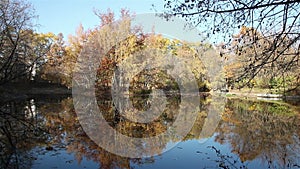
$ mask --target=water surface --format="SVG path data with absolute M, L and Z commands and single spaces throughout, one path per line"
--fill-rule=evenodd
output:
M 142 158 L 128 158 L 115 155 L 101 148 L 87 136 L 78 120 L 71 97 L 60 97 L 49 99 L 41 97 L 35 97 L 25 100 L 17 100 L 1 103 L 0 110 L 0 168 L 105 168 L 269 168 L 300 168 L 300 139 L 300 126 L 299 105 L 292 105 L 282 102 L 270 102 L 254 100 L 229 99 L 217 96 L 211 96 L 201 99 L 193 127 L 187 136 L 182 140 L 171 137 L 166 137 L 150 151 L 157 156 Z M 177 110 L 181 103 L 180 98 L 176 97 L 167 97 L 167 103 L 166 108 L 160 117 L 149 124 L 136 124 L 121 116 L 114 102 L 110 99 L 98 98 L 98 104 L 108 124 L 119 132 L 128 136 L 141 138 L 154 136 L 167 130 L 172 125 L 178 114 Z M 146 110 L 149 106 L 148 97 L 139 96 L 130 98 L 136 110 Z M 173 143 L 178 143 L 173 149 L 161 154 L 164 150 Z M 105 133 L 105 131 L 98 131 L 94 134 Z M 128 152 L 131 146 L 128 142 Z

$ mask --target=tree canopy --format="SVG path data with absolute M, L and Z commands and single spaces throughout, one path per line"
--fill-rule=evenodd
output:
M 46 61 L 45 54 L 47 53 L 51 45 L 52 39 L 52 34 L 43 34 L 37 33 L 33 31 L 34 26 L 32 22 L 35 17 L 34 13 L 33 8 L 30 3 L 24 1 L 14 0 L 3 0 L 0 4 L 0 84 L 17 80 L 21 79 L 25 79 L 32 80 L 36 74 L 36 72 L 42 64 L 43 65 Z
M 274 71 L 285 73 L 293 64 L 299 67 L 300 35 L 300 2 L 296 0 L 286 0 L 282 1 L 272 0 L 268 1 L 258 0 L 232 0 L 228 1 L 210 0 L 165 0 L 165 6 L 166 11 L 163 16 L 169 18 L 173 16 L 177 16 L 185 18 L 188 22 L 195 26 L 201 26 L 203 32 L 208 38 L 213 37 L 214 34 L 218 35 L 222 35 L 224 43 L 222 47 L 229 53 L 237 49 L 236 41 L 240 43 L 239 47 L 244 46 L 252 47 L 252 51 L 253 55 L 247 57 L 253 61 L 244 65 L 244 73 L 239 76 L 236 80 L 241 80 L 247 77 L 249 81 L 255 77 L 266 65 L 272 65 L 277 67 Z M 279 60 L 285 60 L 286 56 L 290 58 L 282 65 L 278 66 L 278 62 L 283 63 Z M 238 37 L 232 36 L 240 30 L 243 35 Z M 240 52 L 246 52 L 246 48 L 239 48 Z M 219 38 L 214 42 L 220 42 Z M 261 45 L 262 41 L 266 45 Z M 221 56 L 225 53 L 220 53 Z M 250 29 L 245 29 L 247 27 Z

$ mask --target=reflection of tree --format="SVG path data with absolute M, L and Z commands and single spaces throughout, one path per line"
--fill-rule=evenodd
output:
M 229 99 L 223 115 L 223 123 L 219 126 L 218 133 L 216 140 L 223 144 L 226 139 L 232 146 L 232 152 L 238 154 L 242 162 L 247 160 L 260 159 L 264 162 L 267 162 L 269 167 L 275 165 L 283 166 L 289 166 L 297 163 L 298 154 L 296 153 L 300 151 L 299 143 L 300 143 L 298 132 L 299 134 L 299 120 L 294 112 L 293 112 L 285 105 L 281 105 L 273 103 L 266 103 L 251 101 L 245 101 L 233 99 Z
M 11 102 L 0 105 L 0 168 L 29 168 L 32 164 L 33 158 L 29 151 L 38 144 L 42 144 L 46 142 L 47 137 L 44 133 L 45 129 L 42 121 L 36 114 L 37 112 L 35 106 L 34 100 L 23 102 Z
M 140 159 L 131 159 L 123 157 L 118 156 L 110 153 L 100 147 L 86 135 L 81 126 L 79 122 L 73 107 L 72 99 L 65 99 L 59 104 L 54 105 L 52 104 L 46 105 L 41 108 L 41 111 L 47 120 L 46 121 L 46 125 L 48 129 L 50 134 L 53 138 L 52 144 L 61 144 L 66 143 L 66 147 L 68 152 L 75 154 L 76 160 L 80 163 L 82 160 L 84 158 L 98 162 L 101 168 L 130 168 L 130 162 L 138 162 Z M 103 102 L 103 104 L 107 104 L 107 102 Z
M 54 138 L 53 144 L 60 143 L 58 144 L 66 143 L 67 150 L 71 153 L 75 153 L 76 158 L 79 162 L 84 158 L 98 162 L 101 168 L 130 168 L 130 163 L 142 164 L 145 162 L 154 162 L 154 158 L 144 159 L 136 159 L 121 157 L 108 152 L 100 147 L 92 140 L 87 136 L 80 125 L 72 104 L 72 99 L 67 99 L 56 105 L 51 104 L 43 106 L 41 109 L 42 114 L 47 119 L 45 123 L 49 131 L 51 136 L 55 136 Z M 175 120 L 172 118 L 167 118 L 167 116 L 163 116 L 158 120 L 149 125 L 145 124 L 138 124 L 130 123 L 122 117 L 116 117 L 116 111 L 110 99 L 102 99 L 98 101 L 99 108 L 104 112 L 103 115 L 107 121 L 113 127 L 124 134 L 126 132 L 128 136 L 133 136 L 148 137 L 164 131 L 167 126 Z M 180 140 L 172 140 L 172 138 L 164 137 L 158 142 L 153 143 L 153 154 L 158 154 L 166 147 L 166 143 L 171 141 L 176 142 Z M 171 97 L 167 99 L 169 102 L 165 111 L 166 115 L 170 114 L 176 110 L 178 100 Z M 203 122 L 204 116 L 200 116 L 204 112 L 200 112 L 196 115 L 199 117 L 195 124 L 201 126 Z M 197 132 L 194 127 L 186 139 L 192 139 L 198 136 Z M 126 143 L 128 151 L 130 151 L 130 147 L 134 143 Z M 99 129 L 94 134 L 104 134 Z M 142 98 L 133 98 L 133 101 L 139 102 L 137 100 Z M 144 148 L 141 142 L 141 149 Z M 112 141 L 111 146 L 115 146 Z M 146 144 L 151 144 L 149 143 L 143 143 Z M 201 127 L 199 129 L 201 132 Z
M 222 111 L 223 113 L 225 102 L 226 104 L 226 98 L 221 96 L 211 95 L 210 95 L 200 100 L 200 111 L 197 116 L 197 118 L 190 132 L 186 138 L 187 139 L 205 139 L 211 137 L 214 133 L 216 129 L 218 126 L 220 119 L 220 115 Z
M 133 118 L 135 118 L 136 113 L 140 110 L 136 109 L 128 109 L 123 105 L 128 104 L 123 98 L 119 100 L 115 103 L 110 99 L 98 97 L 98 104 L 99 108 L 107 123 L 117 131 L 122 134 L 128 136 L 132 138 L 145 138 L 154 137 L 163 133 L 172 125 L 178 112 L 178 108 L 180 100 L 172 95 L 166 95 L 167 101 L 166 107 L 159 117 L 148 123 L 144 123 L 134 122 L 121 115 L 120 111 L 126 111 L 126 114 L 128 114 Z M 165 147 L 167 143 L 171 140 L 175 142 L 179 140 L 175 138 L 168 135 L 166 136 L 162 136 L 156 140 L 136 142 L 126 142 L 126 140 L 119 140 L 120 142 L 124 142 L 124 146 L 126 146 L 126 150 L 130 154 L 131 149 L 133 152 L 137 145 L 141 151 L 149 151 L 147 147 L 151 147 L 151 154 L 160 154 Z M 134 96 L 130 96 L 131 103 L 136 107 L 143 109 L 147 108 L 147 104 L 145 104 L 150 97 L 146 95 L 136 95 Z M 153 111 L 159 111 L 157 107 L 153 105 Z M 98 131 L 99 137 L 108 133 L 99 133 Z M 115 144 L 111 144 L 111 146 L 115 146 L 117 148 Z M 146 116 L 148 114 L 141 114 Z M 119 105 L 113 105 L 117 103 Z
M 146 124 L 142 123 L 136 123 L 132 122 L 124 117 L 120 114 L 120 110 L 113 105 L 114 103 L 110 100 L 106 100 L 105 104 L 100 104 L 104 103 L 102 99 L 101 102 L 98 102 L 101 112 L 103 112 L 103 115 L 106 120 L 110 125 L 112 127 L 122 134 L 132 137 L 144 138 L 145 137 L 154 136 L 161 133 L 165 131 L 167 126 L 163 123 L 166 122 L 161 119 L 159 119 L 154 121 Z M 140 98 L 135 98 L 133 99 L 136 105 L 140 107 L 144 107 L 143 102 L 145 102 L 140 100 L 147 100 L 147 98 L 143 98 L 139 97 Z M 137 110 L 133 110 L 132 112 L 129 112 L 134 115 Z M 120 105 L 123 102 L 119 102 Z
M 217 160 L 214 161 L 218 164 L 219 168 L 228 169 L 233 168 L 238 169 L 238 168 L 242 169 L 243 168 L 247 168 L 246 165 L 244 165 L 242 161 L 240 164 L 239 160 L 238 160 L 232 156 L 225 154 L 222 153 L 221 150 L 220 150 L 213 146 L 211 146 L 207 147 L 211 149 L 216 153 L 217 157 Z
M 129 90 L 131 95 L 130 95 L 129 99 L 125 99 L 121 98 L 113 101 L 109 99 L 105 98 L 98 98 L 99 107 L 103 114 L 107 122 L 119 132 L 128 136 L 142 138 L 154 136 L 166 131 L 167 127 L 172 125 L 178 113 L 179 106 L 180 102 L 180 96 L 177 94 L 180 92 L 178 86 L 176 88 L 177 83 L 169 76 L 165 73 L 159 70 L 149 70 L 140 72 L 136 79 L 137 82 L 132 83 Z M 134 118 L 137 114 L 138 111 L 146 111 L 152 106 L 151 111 L 158 112 L 162 111 L 159 117 L 148 123 L 135 123 L 123 116 L 121 112 L 129 111 L 130 115 Z M 155 105 L 155 102 L 150 102 L 150 94 L 153 88 L 158 88 L 162 90 L 166 96 L 167 103 L 165 110 L 159 110 L 160 107 Z M 145 112 L 140 115 L 145 117 L 152 114 L 152 112 Z M 127 109 L 129 103 L 133 105 L 133 109 Z M 165 81 L 173 84 L 168 86 Z M 155 73 L 160 72 L 160 75 Z M 147 76 L 150 79 L 146 79 Z M 158 82 L 157 79 L 161 79 Z M 101 104 L 105 101 L 105 104 Z M 157 77 L 152 77 L 152 75 Z M 130 103 L 128 102 L 130 99 Z
M 33 148 L 39 145 L 57 148 L 66 148 L 69 153 L 73 153 L 79 164 L 83 158 L 97 162 L 100 168 L 130 168 L 132 164 L 141 164 L 154 162 L 154 158 L 136 159 L 121 157 L 108 152 L 100 147 L 86 135 L 79 123 L 78 118 L 74 110 L 72 99 L 67 99 L 54 103 L 47 103 L 35 102 L 31 100 L 24 102 L 12 102 L 4 104 L 0 108 L 0 168 L 30 168 L 35 156 L 30 153 Z M 222 154 L 222 151 L 212 148 L 216 151 L 218 159 L 221 167 L 226 167 L 243 166 L 245 160 L 260 159 L 269 166 L 277 166 L 282 167 L 290 165 L 292 167 L 296 165 L 300 146 L 299 136 L 300 132 L 299 127 L 299 118 L 285 106 L 271 103 L 259 103 L 251 101 L 244 101 L 229 99 L 225 107 L 225 111 L 222 117 L 223 121 L 220 125 L 216 139 L 219 143 L 224 143 L 226 139 L 232 146 L 232 151 L 240 156 L 241 162 L 234 156 Z M 183 140 L 186 140 L 198 138 L 203 129 L 205 119 L 210 113 L 217 112 L 223 108 L 220 104 L 223 99 L 217 97 L 205 101 L 201 101 L 201 107 L 194 126 L 190 132 Z M 143 134 L 143 125 L 139 128 L 121 120 L 113 126 L 122 131 L 122 126 L 125 126 L 123 132 L 128 132 L 130 136 L 138 133 Z M 166 122 L 172 122 L 174 118 L 166 118 L 163 116 L 160 120 L 156 121 L 156 125 L 148 126 L 148 133 L 150 136 L 163 131 L 163 127 L 167 126 Z M 106 111 L 107 121 L 114 122 L 114 108 L 110 99 L 97 102 L 101 109 Z M 166 147 L 166 143 L 179 141 L 179 139 L 165 137 L 160 140 L 162 144 L 154 143 L 153 153 L 161 152 Z M 175 111 L 178 100 L 168 97 L 167 114 Z M 133 98 L 136 104 L 144 102 L 137 100 L 145 98 Z M 127 144 L 129 150 L 132 143 Z M 112 142 L 111 146 L 115 146 Z
M 144 159 L 132 159 L 118 156 L 106 151 L 100 147 L 86 135 L 79 123 L 75 112 L 73 108 L 72 101 L 71 99 L 66 99 L 60 104 L 55 105 L 51 104 L 42 107 L 41 111 L 43 115 L 47 119 L 45 123 L 49 131 L 51 136 L 54 136 L 52 144 L 62 143 L 65 142 L 67 147 L 68 152 L 75 153 L 76 159 L 80 162 L 84 157 L 89 160 L 92 160 L 99 163 L 102 168 L 130 168 L 130 163 L 142 164 Z M 114 107 L 113 108 L 112 102 L 106 99 L 98 102 L 100 109 L 106 112 L 102 114 L 106 117 L 108 123 L 115 123 L 116 127 L 119 131 L 122 130 L 122 132 L 127 132 L 129 136 L 137 134 L 144 134 L 143 131 L 148 130 L 145 134 L 154 135 L 159 132 L 165 128 L 165 124 L 161 121 L 157 121 L 153 123 L 153 125 L 140 124 L 136 125 L 136 124 L 129 123 L 123 119 L 116 122 Z M 157 153 L 161 152 L 166 145 L 164 144 L 153 143 L 153 153 Z M 129 150 L 132 143 L 127 143 L 128 149 Z M 101 133 L 101 131 L 96 131 L 95 134 Z M 161 143 L 166 143 L 169 141 L 161 141 Z M 167 140 L 171 138 L 161 138 Z M 111 146 L 115 146 L 112 142 Z M 171 112 L 171 110 L 167 110 Z M 153 158 L 151 161 L 153 162 Z

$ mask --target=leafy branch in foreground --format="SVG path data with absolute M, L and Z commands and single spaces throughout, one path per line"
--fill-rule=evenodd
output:
M 243 41 L 243 46 L 252 47 L 253 55 L 249 56 L 253 60 L 244 65 L 244 72 L 240 74 L 236 80 L 240 81 L 247 78 L 249 83 L 260 71 L 266 67 L 273 66 L 277 68 L 272 70 L 282 74 L 288 71 L 291 67 L 295 66 L 299 68 L 300 34 L 300 2 L 295 0 L 286 0 L 282 1 L 272 0 L 268 1 L 258 0 L 232 0 L 228 1 L 210 0 L 165 0 L 165 4 L 164 6 L 166 10 L 163 16 L 168 19 L 174 16 L 178 16 L 184 18 L 195 27 L 200 26 L 205 29 L 203 31 L 207 36 L 208 38 L 217 37 L 214 35 L 222 35 L 224 42 L 223 49 L 227 49 L 227 52 L 232 52 L 236 49 L 233 45 L 235 40 L 239 42 Z M 247 33 L 248 39 L 246 42 L 243 36 L 236 38 L 233 35 L 245 26 L 250 28 Z M 286 56 L 290 58 L 283 65 L 281 60 L 285 60 Z M 247 48 L 239 48 L 240 52 L 245 52 Z M 266 45 L 259 45 L 263 40 Z M 215 40 L 220 42 L 221 38 Z M 222 57 L 223 53 L 220 54 Z

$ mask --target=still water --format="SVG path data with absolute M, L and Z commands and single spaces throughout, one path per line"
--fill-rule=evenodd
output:
M 47 98 L 34 96 L 30 99 L 9 101 L 0 105 L 0 168 L 19 168 L 23 169 L 30 168 L 38 169 L 55 168 L 163 168 L 253 168 L 300 168 L 300 114 L 298 105 L 281 102 L 270 102 L 254 100 L 243 100 L 235 98 L 226 98 L 219 96 L 210 96 L 200 99 L 199 109 L 195 115 L 192 130 L 182 139 L 164 137 L 162 142 L 151 148 L 150 152 L 158 155 L 142 158 L 132 158 L 122 157 L 109 152 L 98 146 L 84 131 L 75 111 L 72 97 L 57 97 Z M 98 98 L 98 106 L 109 125 L 117 131 L 127 136 L 141 138 L 154 136 L 167 130 L 172 125 L 178 114 L 177 110 L 181 103 L 179 97 L 168 97 L 166 107 L 161 116 L 149 124 L 133 123 L 121 116 L 114 102 L 110 99 Z M 148 97 L 140 96 L 131 98 L 132 105 L 138 110 L 146 110 L 149 106 Z M 174 148 L 164 152 L 170 145 L 178 142 Z M 95 135 L 105 133 L 105 131 L 95 131 Z M 131 146 L 128 142 L 128 152 Z

